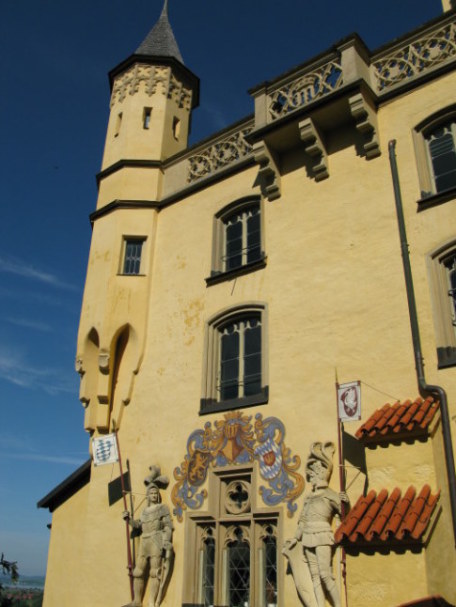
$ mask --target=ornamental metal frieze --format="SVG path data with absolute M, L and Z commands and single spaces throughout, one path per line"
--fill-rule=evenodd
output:
M 426 35 L 412 43 L 405 46 L 386 56 L 373 64 L 374 74 L 376 78 L 378 90 L 382 91 L 400 82 L 418 75 L 425 70 L 439 65 L 449 58 L 456 56 L 456 26 L 454 22 L 440 29 Z
M 142 85 L 147 95 L 151 96 L 157 93 L 165 95 L 170 99 L 173 99 L 179 107 L 190 111 L 192 95 L 191 90 L 183 86 L 181 82 L 176 79 L 169 67 L 154 66 L 143 64 L 135 64 L 132 68 L 124 73 L 121 77 L 117 78 L 114 84 L 111 99 L 111 107 L 117 102 L 123 102 L 127 95 L 133 95 L 137 93 Z
M 293 455 L 284 443 L 285 427 L 279 419 L 274 417 L 264 418 L 258 413 L 252 426 L 252 417 L 238 412 L 225 414 L 223 419 L 206 423 L 203 429 L 196 429 L 189 437 L 187 443 L 187 452 L 181 466 L 174 469 L 174 476 L 176 483 L 172 490 L 171 496 L 174 507 L 174 513 L 180 522 L 183 518 L 183 511 L 189 508 L 194 510 L 201 508 L 207 495 L 207 490 L 202 487 L 206 480 L 210 468 L 222 468 L 228 465 L 238 465 L 258 461 L 260 476 L 267 484 L 259 486 L 259 491 L 264 503 L 269 506 L 276 506 L 282 502 L 286 504 L 288 516 L 292 517 L 298 506 L 294 503 L 304 490 L 304 479 L 297 471 L 301 462 L 299 456 Z
M 188 169 L 187 182 L 190 183 L 202 178 L 241 159 L 251 153 L 252 149 L 251 145 L 244 138 L 252 131 L 253 127 L 247 127 L 235 132 L 228 137 L 204 149 L 199 153 L 192 156 L 188 159 L 189 167 Z
M 268 95 L 269 99 L 268 108 L 271 119 L 275 120 L 282 117 L 290 112 L 307 105 L 319 98 L 331 93 L 341 87 L 343 80 L 342 67 L 336 61 L 331 61 L 320 68 L 304 75 Z

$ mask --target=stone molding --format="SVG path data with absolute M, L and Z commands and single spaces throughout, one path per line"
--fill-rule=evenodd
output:
M 296 78 L 285 84 L 281 84 L 274 90 L 268 93 L 268 108 L 269 120 L 273 121 L 278 119 L 297 109 L 301 108 L 331 93 L 341 87 L 343 83 L 343 79 L 342 68 L 338 60 L 331 60 L 323 65 L 307 73 L 299 74 Z
M 361 92 L 349 98 L 350 112 L 355 120 L 357 129 L 363 137 L 363 150 L 367 160 L 380 156 L 381 152 L 378 134 L 378 127 L 376 111 Z
M 268 198 L 269 201 L 275 200 L 281 196 L 281 177 L 278 165 L 278 160 L 273 152 L 264 141 L 254 143 L 253 150 L 255 160 L 259 165 L 258 177 L 263 195 Z
M 328 162 L 328 157 L 325 145 L 324 145 L 317 128 L 314 122 L 310 117 L 298 123 L 298 126 L 301 140 L 304 142 L 306 153 L 311 156 L 314 161 L 312 168 L 314 177 L 317 182 L 329 177 Z
M 246 141 L 246 137 L 251 131 L 253 127 L 245 127 L 235 131 L 226 137 L 204 148 L 197 154 L 192 155 L 188 159 L 188 165 L 187 182 L 191 183 L 197 180 L 212 174 L 216 171 L 244 158 L 251 153 L 252 149 L 251 145 Z
M 174 75 L 171 68 L 166 66 L 158 66 L 136 63 L 130 69 L 122 73 L 114 82 L 111 98 L 111 108 L 117 103 L 122 103 L 128 94 L 132 96 L 139 92 L 141 85 L 145 93 L 150 97 L 155 94 L 162 94 L 173 100 L 180 108 L 190 111 L 192 100 L 192 91 L 183 85 Z
M 446 61 L 456 57 L 456 24 L 454 20 L 429 30 L 418 38 L 399 47 L 373 62 L 372 70 L 377 89 L 379 93 L 385 92 L 392 87 L 412 78 L 438 67 Z

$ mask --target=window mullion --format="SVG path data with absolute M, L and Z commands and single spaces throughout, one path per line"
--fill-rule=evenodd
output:
M 248 212 L 243 212 L 242 215 L 242 265 L 245 265 L 247 263 L 248 249 L 247 226 Z
M 245 396 L 245 339 L 246 321 L 239 321 L 239 363 L 238 386 L 239 386 L 238 395 L 239 398 Z

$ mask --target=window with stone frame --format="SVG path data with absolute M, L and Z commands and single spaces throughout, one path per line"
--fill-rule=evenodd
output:
M 206 513 L 190 514 L 187 520 L 186 547 L 186 561 L 195 565 L 187 574 L 184 586 L 184 605 L 211 607 L 218 605 L 228 605 L 232 607 L 278 607 L 280 591 L 280 573 L 281 561 L 278 556 L 278 540 L 279 512 L 256 508 L 252 469 L 243 468 L 212 472 L 209 481 L 209 509 Z
M 436 331 L 438 366 L 442 368 L 456 365 L 456 238 L 449 243 L 433 252 L 428 258 L 434 314 L 434 320 Z
M 415 128 L 414 134 L 415 148 L 417 153 L 418 171 L 423 199 L 440 194 L 444 194 L 456 189 L 456 106 L 452 106 L 439 112 L 428 118 Z
M 145 237 L 124 237 L 123 242 L 123 249 L 121 267 L 120 273 L 124 275 L 138 275 L 143 273 L 142 268 L 142 260 L 143 246 L 145 241 Z
M 265 265 L 265 259 L 263 239 L 262 214 L 262 207 L 259 195 L 238 200 L 225 207 L 215 216 L 214 221 L 213 255 L 211 277 L 206 279 L 208 283 L 215 282 L 238 273 L 243 273 L 255 270 Z
M 266 346 L 266 306 L 262 304 L 247 304 L 227 311 L 217 316 L 208 323 L 206 333 L 206 342 L 203 375 L 203 393 L 201 401 L 201 412 L 206 413 L 267 403 L 268 397 Z

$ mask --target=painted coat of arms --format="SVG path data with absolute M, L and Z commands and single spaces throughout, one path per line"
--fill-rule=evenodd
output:
M 187 441 L 187 453 L 180 467 L 175 468 L 174 475 L 176 482 L 172 490 L 172 500 L 175 507 L 174 512 L 178 520 L 182 521 L 184 509 L 201 509 L 208 492 L 201 486 L 205 483 L 210 466 L 221 467 L 258 461 L 260 474 L 267 485 L 260 486 L 259 490 L 264 503 L 270 506 L 274 506 L 282 502 L 286 502 L 288 515 L 292 516 L 297 508 L 295 501 L 304 490 L 304 479 L 297 471 L 301 462 L 298 456 L 293 456 L 284 443 L 285 429 L 283 424 L 278 418 L 272 417 L 264 419 L 261 414 L 256 414 L 254 426 L 251 422 L 252 418 L 239 412 L 225 413 L 223 419 L 214 422 L 214 426 L 209 422 L 205 424 L 204 429 L 198 429 L 191 433 Z

